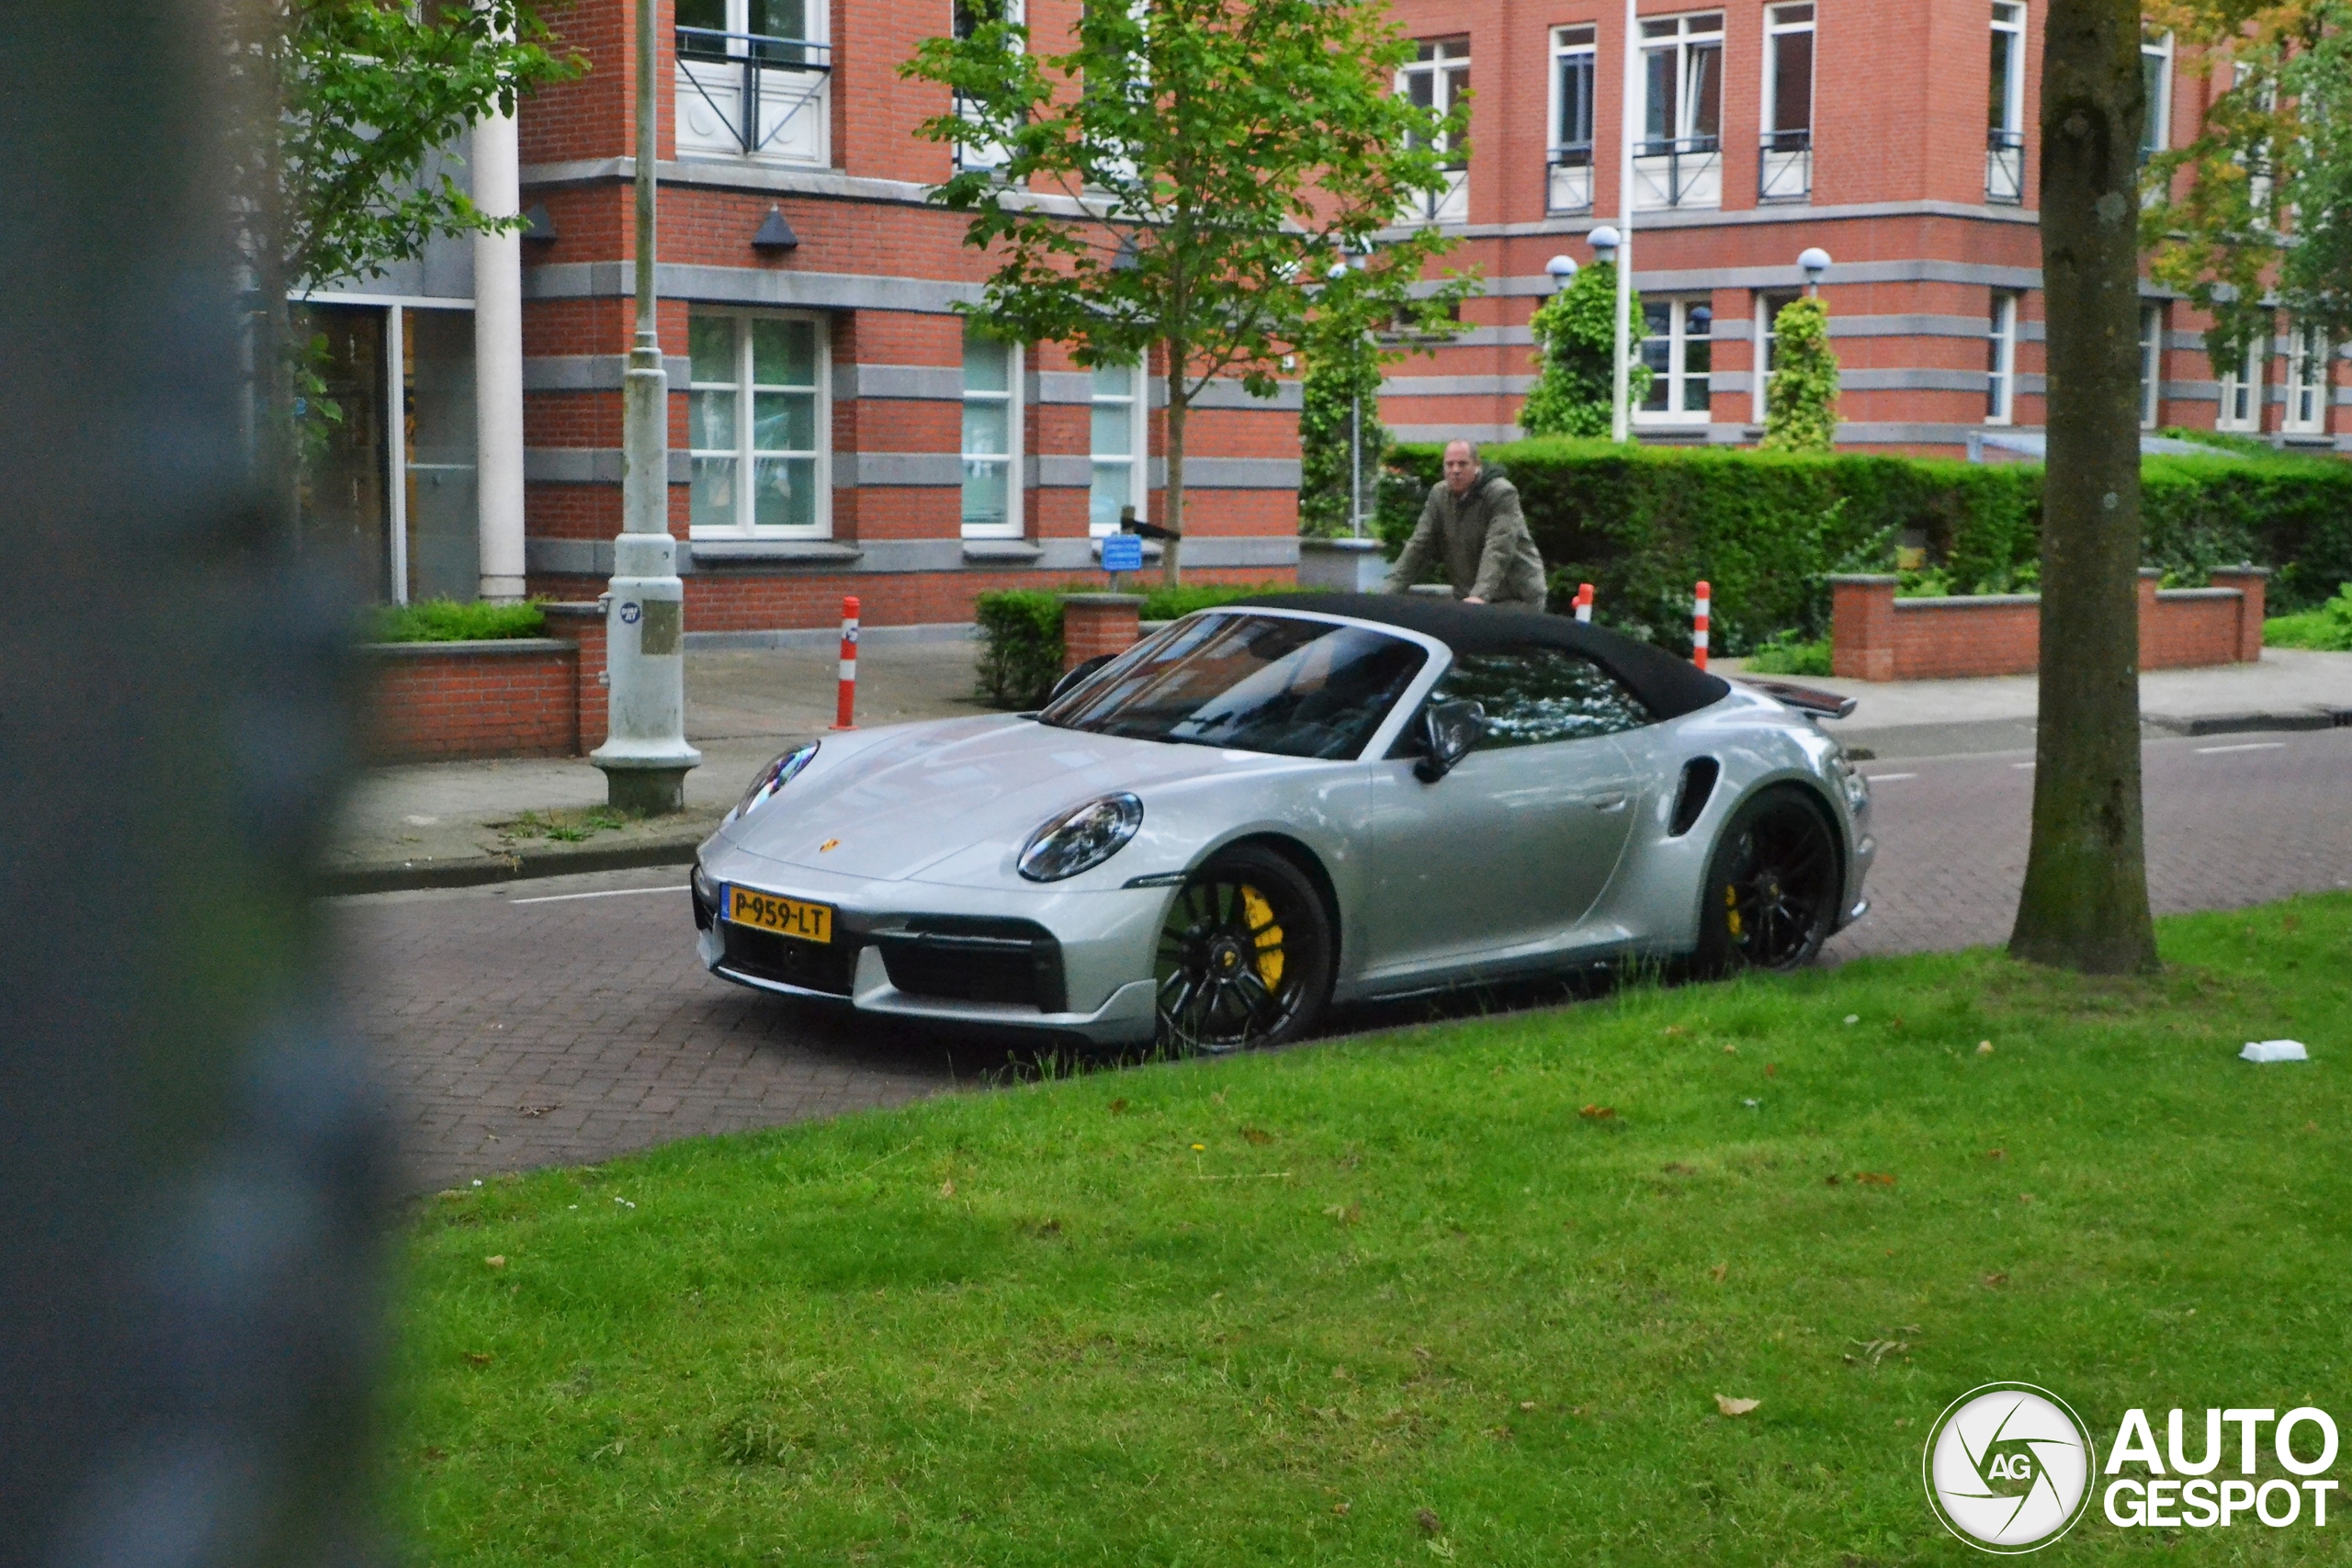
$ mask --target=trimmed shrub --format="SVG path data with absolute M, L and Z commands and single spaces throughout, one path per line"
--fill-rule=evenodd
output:
M 2266 619 L 2264 630 L 2266 646 L 2322 651 L 2352 652 L 2352 581 L 2342 584 L 2339 595 L 2307 612 Z
M 1828 453 L 1834 450 L 1839 386 L 1838 361 L 1829 343 L 1827 309 L 1817 298 L 1807 296 L 1786 303 L 1775 316 L 1772 340 L 1774 367 L 1768 383 L 1766 427 L 1760 446 L 1763 450 Z
M 1271 582 L 1252 585 L 1234 584 L 1204 584 L 1154 588 L 1146 594 L 1140 618 L 1147 621 L 1170 620 L 1204 609 L 1248 597 L 1304 592 L 1295 584 Z
M 981 593 L 977 599 L 975 615 L 982 647 L 976 664 L 978 695 L 996 705 L 1015 710 L 1041 705 L 1062 672 L 1064 651 L 1062 595 L 1046 590 L 1006 590 Z
M 546 615 L 539 603 L 503 604 L 433 599 L 399 605 L 374 605 L 362 616 L 360 637 L 367 642 L 450 642 L 537 637 L 546 634 Z
M 1726 657 L 1745 654 L 1778 633 L 1809 642 L 1827 634 L 1830 573 L 1891 570 L 1894 546 L 1907 536 L 1923 545 L 1942 588 L 1956 594 L 2030 591 L 2038 580 L 2041 466 L 1869 456 L 1647 447 L 1550 439 L 1488 448 L 1514 480 L 1561 604 L 1582 580 L 1597 584 L 1596 618 L 1623 631 L 1687 652 L 1692 590 L 1700 578 L 1712 583 L 1713 647 Z M 2249 559 L 2274 567 L 2271 603 L 2287 613 L 2315 604 L 2352 572 L 2352 466 L 2327 459 L 2279 458 L 2258 462 L 2172 457 L 2148 458 L 2143 467 L 2147 561 L 2180 581 L 2202 582 L 2213 566 Z M 1408 536 L 1442 460 L 1437 445 L 1392 448 L 1374 528 L 1392 558 Z

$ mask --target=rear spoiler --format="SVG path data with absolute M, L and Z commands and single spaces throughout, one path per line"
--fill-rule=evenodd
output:
M 1742 675 L 1741 682 L 1788 705 L 1816 718 L 1846 718 L 1853 714 L 1859 703 L 1854 697 L 1777 680 Z

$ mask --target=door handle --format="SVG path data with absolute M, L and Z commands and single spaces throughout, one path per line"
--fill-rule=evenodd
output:
M 1587 797 L 1585 804 L 1603 812 L 1612 812 L 1622 809 L 1628 804 L 1629 796 L 1624 791 L 1615 791 Z

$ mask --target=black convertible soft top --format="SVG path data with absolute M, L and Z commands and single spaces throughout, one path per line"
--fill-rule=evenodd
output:
M 1532 645 L 1554 647 L 1589 658 L 1623 683 L 1663 721 L 1699 710 L 1719 701 L 1730 689 L 1726 682 L 1655 647 L 1567 617 L 1530 610 L 1474 605 L 1432 596 L 1306 592 L 1253 596 L 1222 606 L 1296 610 L 1337 615 L 1397 626 L 1438 638 L 1458 654 L 1502 652 Z

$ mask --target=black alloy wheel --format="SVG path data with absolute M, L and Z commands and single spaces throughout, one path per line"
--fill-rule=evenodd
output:
M 1698 966 L 1702 974 L 1718 975 L 1742 969 L 1784 971 L 1801 966 L 1815 955 L 1830 932 L 1843 888 L 1840 849 L 1826 809 L 1797 786 L 1779 786 L 1761 793 L 1735 812 L 1717 844 L 1703 888 Z
M 1313 1027 L 1331 992 L 1334 961 L 1331 924 L 1315 885 L 1290 860 L 1270 849 L 1241 844 L 1215 855 L 1179 889 L 1163 921 L 1155 964 L 1159 1045 L 1174 1055 L 1217 1054 L 1277 1044 L 1297 1038 Z

